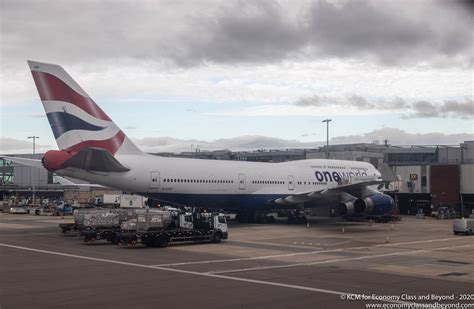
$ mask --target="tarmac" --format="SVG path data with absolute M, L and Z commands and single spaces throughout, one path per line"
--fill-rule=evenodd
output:
M 99 241 L 88 245 L 76 236 L 61 236 L 58 223 L 72 222 L 72 218 L 46 217 L 0 213 L 0 308 L 155 308 L 160 307 L 191 308 L 365 308 L 372 304 L 391 304 L 392 308 L 401 308 L 408 303 L 427 304 L 474 304 L 474 236 L 453 236 L 452 220 L 418 219 L 408 216 L 395 223 L 346 222 L 339 219 L 313 219 L 309 225 L 288 225 L 281 223 L 264 225 L 231 223 L 229 230 L 229 239 L 219 244 L 204 243 L 171 246 L 166 248 L 122 247 Z

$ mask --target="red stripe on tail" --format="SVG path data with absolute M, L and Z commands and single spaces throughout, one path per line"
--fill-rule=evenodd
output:
M 108 150 L 112 154 L 116 153 L 123 143 L 125 138 L 125 134 L 120 130 L 115 136 L 107 140 L 90 140 L 82 142 L 72 146 L 65 150 L 72 152 L 77 152 L 83 148 L 92 147 L 100 148 Z
M 37 87 L 40 97 L 42 101 L 49 100 L 64 101 L 75 105 L 94 117 L 104 120 L 111 121 L 111 120 L 105 113 L 91 98 L 82 96 L 57 77 L 48 73 L 36 71 L 32 71 L 33 78 Z

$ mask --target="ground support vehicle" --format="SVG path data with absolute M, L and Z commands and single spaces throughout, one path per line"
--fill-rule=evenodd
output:
M 97 240 L 105 240 L 115 244 L 117 243 L 116 236 L 116 234 L 120 231 L 118 228 L 102 227 L 104 228 L 98 227 L 90 228 L 89 226 L 88 228 L 82 229 L 80 231 L 80 235 L 84 237 L 83 238 L 84 242 L 91 243 L 96 241 Z
M 115 232 L 120 231 L 121 222 L 132 219 L 134 215 L 134 210 L 120 209 L 82 209 L 74 211 L 74 223 L 65 223 L 59 224 L 63 235 L 67 234 L 69 232 L 79 232 L 86 242 L 91 242 L 100 239 L 104 239 L 113 241 L 113 236 Z
M 456 236 L 458 234 L 473 235 L 474 233 L 474 219 L 462 218 L 460 219 L 454 219 L 453 222 L 453 232 Z
M 228 238 L 228 233 L 220 230 L 216 230 L 212 229 L 208 230 L 200 230 L 194 229 L 190 230 L 182 229 L 175 229 L 171 230 L 153 231 L 140 232 L 132 231 L 116 233 L 116 238 L 119 245 L 135 246 L 135 245 L 140 243 L 148 247 L 165 247 L 173 243 L 196 242 L 210 242 L 219 243 L 223 240 Z
M 73 232 L 80 231 L 82 227 L 75 223 L 63 223 L 59 224 L 59 226 L 61 228 L 61 232 L 64 236 L 65 235 L 69 232 Z
M 172 243 L 195 242 L 211 242 L 218 243 L 228 238 L 226 218 L 224 214 L 216 213 L 196 213 L 193 215 L 190 213 L 171 213 L 167 211 L 152 213 L 142 213 L 137 214 L 136 223 L 136 227 L 134 230 L 122 231 L 115 234 L 116 240 L 120 245 L 134 246 L 140 243 L 148 247 L 165 247 Z M 173 219 L 169 220 L 170 216 Z

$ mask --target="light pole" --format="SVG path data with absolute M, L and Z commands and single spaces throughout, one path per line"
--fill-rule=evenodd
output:
M 33 154 L 35 154 L 35 140 L 40 138 L 36 136 L 29 136 L 28 139 L 33 139 Z
M 323 123 L 326 122 L 327 126 L 327 137 L 326 154 L 326 158 L 329 158 L 329 122 L 333 121 L 331 120 L 333 119 L 326 119 L 322 121 Z
M 32 192 L 33 206 L 34 206 L 36 201 L 35 200 L 35 187 L 34 178 L 32 181 L 31 175 L 33 168 L 30 167 L 30 180 L 32 184 Z M 35 153 L 35 143 L 36 139 L 40 139 L 39 138 L 38 136 L 29 136 L 28 139 L 33 139 L 33 156 Z

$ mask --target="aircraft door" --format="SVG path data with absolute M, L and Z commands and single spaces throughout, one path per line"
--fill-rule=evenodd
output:
M 244 174 L 240 174 L 238 175 L 239 177 L 239 190 L 245 190 L 246 188 L 246 179 Z
M 149 188 L 152 189 L 158 189 L 159 187 L 160 177 L 160 173 L 155 171 L 153 172 L 151 172 Z
M 294 190 L 295 186 L 294 181 L 294 177 L 290 175 L 288 177 L 288 189 L 290 190 Z

